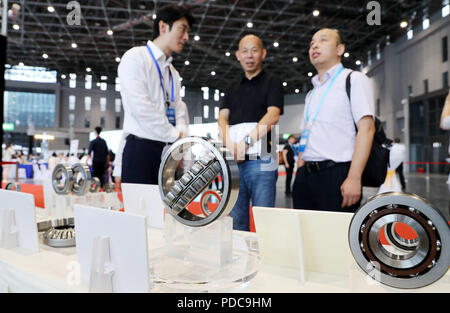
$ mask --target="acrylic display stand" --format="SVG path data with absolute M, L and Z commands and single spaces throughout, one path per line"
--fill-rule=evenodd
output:
M 246 246 L 236 249 L 233 245 L 232 217 L 224 217 L 204 227 L 189 227 L 178 222 L 170 215 L 166 213 L 164 230 L 165 247 L 152 250 L 150 241 L 149 262 L 152 281 L 160 286 L 180 291 L 203 292 L 222 290 L 235 290 L 244 288 L 257 273 L 260 262 L 259 256 L 251 251 Z
M 110 250 L 110 237 L 98 236 L 94 238 L 93 243 L 91 262 L 91 268 L 89 284 L 89 292 L 98 293 L 109 293 L 113 292 L 113 284 L 112 280 L 114 273 L 114 269 L 110 266 L 111 261 Z

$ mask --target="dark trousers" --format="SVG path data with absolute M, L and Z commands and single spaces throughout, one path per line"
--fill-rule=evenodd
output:
M 406 187 L 406 183 L 403 171 L 403 161 L 396 169 L 396 171 L 399 175 L 400 182 L 402 187 L 402 189 L 403 191 Z
M 158 175 L 162 152 L 165 144 L 161 142 L 138 139 L 127 139 L 124 149 L 122 159 L 122 182 L 126 183 L 149 184 L 158 184 Z
M 343 199 L 341 192 L 341 185 L 347 177 L 350 166 L 350 162 L 346 163 L 338 163 L 332 167 L 326 168 L 316 172 L 308 172 L 305 165 L 297 170 L 293 188 L 293 204 L 295 209 L 304 209 L 330 211 L 343 212 L 354 212 L 359 208 L 361 199 L 357 203 L 350 207 L 341 208 L 341 206 Z
M 292 179 L 295 163 L 291 163 L 293 164 L 289 164 L 289 168 L 286 168 L 285 166 L 286 172 L 286 176 L 285 189 L 285 193 L 287 194 L 291 194 L 291 185 Z
M 92 167 L 93 169 L 93 176 L 99 178 L 101 186 L 102 187 L 104 186 L 105 182 L 106 163 L 106 161 L 93 161 Z

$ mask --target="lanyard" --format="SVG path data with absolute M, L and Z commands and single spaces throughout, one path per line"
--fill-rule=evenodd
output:
M 339 76 L 344 69 L 343 65 L 340 70 L 335 74 L 322 97 L 320 101 L 319 105 L 315 114 L 312 120 L 312 123 L 314 123 L 324 102 L 326 96 L 330 90 L 332 85 L 333 85 L 338 76 Z M 306 124 L 307 124 L 309 117 L 309 110 L 310 106 L 314 93 L 316 89 L 314 88 L 311 95 L 310 99 L 307 105 L 306 118 Z
M 163 82 L 163 78 L 160 67 L 149 45 L 147 44 L 146 46 L 151 55 L 154 62 L 157 68 L 160 80 L 160 84 L 163 91 L 163 94 L 166 95 L 164 86 Z M 175 101 L 174 94 L 174 86 L 173 77 L 169 67 L 169 73 L 171 85 L 171 96 L 170 101 L 173 102 Z

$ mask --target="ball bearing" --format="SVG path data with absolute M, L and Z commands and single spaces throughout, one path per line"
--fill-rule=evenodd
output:
M 382 283 L 397 288 L 418 288 L 426 286 L 436 281 L 446 273 L 450 264 L 450 230 L 447 222 L 443 216 L 429 205 L 425 200 L 416 195 L 396 192 L 391 192 L 378 195 L 371 198 L 356 212 L 351 222 L 349 230 L 349 242 L 352 253 L 359 266 L 367 273 L 376 278 Z M 373 275 L 373 269 L 369 270 L 368 263 L 377 264 L 375 268 L 379 275 Z M 402 226 L 410 235 L 400 235 L 398 229 Z M 382 241 L 383 236 L 388 244 Z

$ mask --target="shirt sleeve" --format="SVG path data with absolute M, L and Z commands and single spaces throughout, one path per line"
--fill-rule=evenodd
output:
M 356 124 L 365 116 L 370 116 L 375 117 L 374 108 L 374 102 L 373 89 L 372 84 L 369 78 L 364 74 L 356 71 L 351 74 L 351 108 L 354 121 Z
M 284 92 L 281 80 L 277 77 L 273 77 L 271 80 L 270 84 L 270 88 L 268 93 L 267 104 L 267 108 L 273 106 L 278 107 L 280 110 L 280 115 L 284 114 L 283 113 L 284 103 Z
M 446 117 L 443 120 L 442 124 L 442 128 L 445 129 L 450 130 L 450 116 Z
M 153 101 L 149 93 L 148 80 L 148 66 L 146 66 L 142 56 L 135 48 L 125 53 L 118 68 L 118 74 L 121 85 L 121 95 L 123 100 L 124 108 L 127 107 L 128 111 L 127 114 L 130 114 L 138 125 L 135 126 L 144 134 L 152 134 L 159 138 L 163 139 L 168 142 L 173 142 L 178 138 L 179 134 L 178 130 L 168 121 L 165 110 L 164 104 Z
M 180 131 L 182 131 L 187 137 L 189 134 L 189 115 L 186 103 L 181 100 L 177 103 L 176 110 L 176 128 Z

